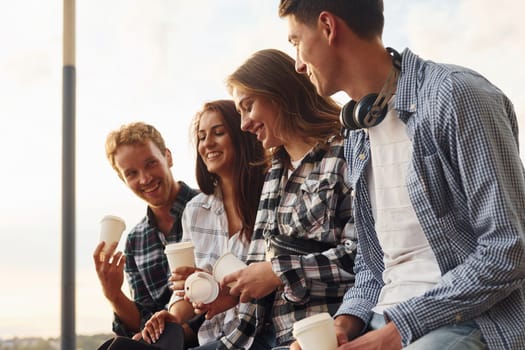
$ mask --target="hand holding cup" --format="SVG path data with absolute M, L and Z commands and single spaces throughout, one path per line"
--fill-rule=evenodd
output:
M 333 318 L 331 317 L 329 313 L 322 313 L 307 317 L 294 323 L 293 328 L 293 335 L 299 344 L 302 350 L 316 350 L 321 349 L 332 350 L 336 350 L 338 346 Z
M 231 252 L 227 252 L 220 257 L 219 258 L 214 265 L 213 270 L 213 276 L 219 283 L 223 280 L 224 276 L 228 275 L 232 273 L 247 267 L 247 266 L 243 261 L 238 258 Z M 235 282 L 232 282 L 227 285 L 231 288 Z
M 123 232 L 125 229 L 125 223 L 123 219 L 117 216 L 111 215 L 106 215 L 101 219 L 100 224 L 100 242 L 104 241 L 105 243 L 102 252 L 103 255 L 108 255 L 112 248 L 112 244 L 119 241 Z

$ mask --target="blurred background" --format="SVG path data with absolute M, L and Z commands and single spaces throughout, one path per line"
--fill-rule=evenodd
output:
M 104 143 L 107 133 L 125 123 L 141 120 L 153 124 L 160 130 L 173 154 L 175 178 L 194 186 L 194 152 L 188 139 L 190 119 L 205 101 L 228 97 L 223 80 L 254 51 L 266 48 L 278 48 L 294 56 L 294 51 L 287 41 L 287 26 L 277 15 L 278 0 L 211 0 L 189 1 L 154 0 L 77 1 L 77 149 L 76 328 L 78 334 L 111 333 L 112 311 L 102 294 L 94 269 L 91 255 L 98 241 L 99 220 L 106 214 L 118 215 L 126 219 L 127 231 L 145 215 L 145 205 L 120 180 L 104 158 Z M 61 208 L 62 86 L 62 5 L 60 1 L 25 0 L 10 1 L 0 0 L 0 146 L 1 158 L 0 183 L 3 187 L 3 199 L 0 203 L 0 242 L 3 250 L 0 256 L 0 338 L 33 336 L 56 337 L 60 335 Z M 525 70 L 522 65 L 525 54 L 525 27 L 520 19 L 525 7 L 522 1 L 502 0 L 496 5 L 490 0 L 404 0 L 385 2 L 384 44 L 402 51 L 406 46 L 424 58 L 467 66 L 480 72 L 504 91 L 514 103 L 521 127 L 525 127 Z M 335 98 L 342 103 L 347 101 L 346 95 L 336 94 Z M 525 144 L 522 132 L 521 145 Z

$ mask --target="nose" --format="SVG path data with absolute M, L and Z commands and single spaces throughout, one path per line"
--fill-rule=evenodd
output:
M 302 74 L 306 74 L 306 64 L 300 59 L 299 55 L 296 55 L 295 69 L 297 73 Z
M 141 184 L 148 184 L 151 180 L 152 177 L 151 176 L 148 171 L 141 171 L 139 175 L 139 180 Z
M 252 127 L 252 120 L 247 116 L 245 112 L 242 112 L 241 115 L 241 130 L 247 132 L 245 131 L 250 131 L 251 125 Z
M 212 134 L 208 134 L 202 141 L 199 142 L 205 147 L 209 147 L 213 145 L 215 143 L 214 138 Z

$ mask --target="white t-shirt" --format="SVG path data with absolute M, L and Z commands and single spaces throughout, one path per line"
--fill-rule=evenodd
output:
M 412 144 L 406 132 L 406 126 L 399 118 L 397 112 L 391 108 L 392 99 L 389 104 L 389 110 L 383 121 L 378 125 L 368 129 L 371 148 L 371 161 L 367 175 L 368 184 L 373 215 L 375 222 L 375 229 L 384 254 L 385 269 L 383 273 L 383 280 L 385 284 L 381 291 L 378 302 L 372 311 L 382 313 L 384 309 L 404 301 L 412 297 L 419 296 L 434 286 L 440 278 L 441 274 L 434 254 L 423 232 L 411 203 L 406 183 L 406 177 L 412 154 Z

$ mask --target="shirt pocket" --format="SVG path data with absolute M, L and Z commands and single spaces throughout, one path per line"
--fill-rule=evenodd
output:
M 325 241 L 334 243 L 335 239 L 333 236 L 334 228 L 334 218 L 337 200 L 336 183 L 326 179 L 319 181 L 306 179 L 300 187 L 296 203 L 292 211 L 292 224 L 294 229 L 300 237 Z

